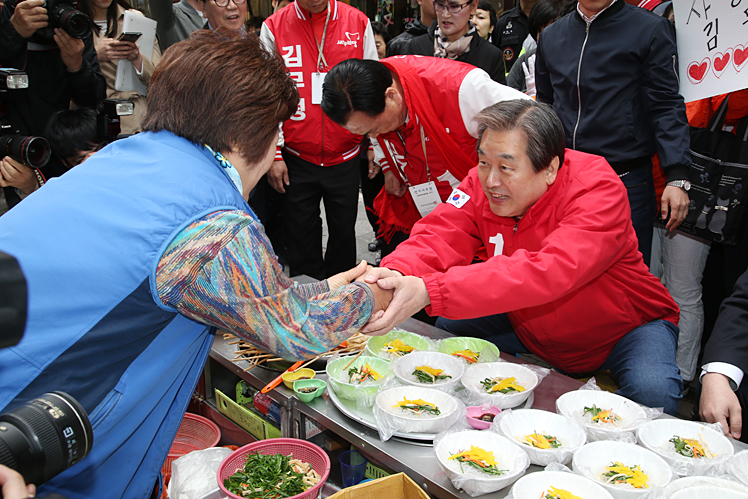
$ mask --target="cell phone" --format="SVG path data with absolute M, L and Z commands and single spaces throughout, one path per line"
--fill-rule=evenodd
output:
M 138 40 L 142 35 L 142 33 L 138 32 L 122 32 L 117 39 L 119 41 L 134 42 Z

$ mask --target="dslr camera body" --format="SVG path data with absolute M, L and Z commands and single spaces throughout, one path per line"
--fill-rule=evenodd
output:
M 47 27 L 38 29 L 29 39 L 29 41 L 43 45 L 55 44 L 53 37 L 55 28 L 60 28 L 67 32 L 70 36 L 80 39 L 84 38 L 92 33 L 92 22 L 90 18 L 79 10 L 79 5 L 77 0 L 46 0 L 43 7 L 47 9 L 47 13 L 49 19 Z M 6 6 L 14 10 L 19 3 L 24 0 L 14 0 L 6 2 Z
M 44 137 L 21 135 L 19 130 L 11 123 L 7 116 L 9 95 L 8 90 L 28 89 L 28 76 L 22 71 L 10 68 L 0 68 L 0 157 L 9 156 L 19 162 L 36 169 L 43 167 L 49 160 L 51 153 L 50 145 Z

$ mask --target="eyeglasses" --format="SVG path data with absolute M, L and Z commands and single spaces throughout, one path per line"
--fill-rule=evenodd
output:
M 463 4 L 451 3 L 446 4 L 436 1 L 433 2 L 433 7 L 436 12 L 442 12 L 446 8 L 449 13 L 456 14 L 463 10 L 465 8 L 473 3 L 473 0 L 471 0 Z
M 214 0 L 214 3 L 219 7 L 224 7 L 228 6 L 229 1 L 234 1 L 232 2 L 236 5 L 240 5 L 244 4 L 247 0 Z

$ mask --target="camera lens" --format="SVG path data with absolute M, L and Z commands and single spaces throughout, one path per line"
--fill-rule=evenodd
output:
M 0 463 L 19 472 L 27 483 L 41 485 L 84 458 L 91 450 L 93 443 L 93 430 L 85 410 L 73 397 L 62 392 L 52 392 L 44 395 L 0 416 Z
M 69 5 L 61 4 L 54 10 L 53 15 L 56 24 L 66 31 L 69 35 L 75 38 L 82 39 L 92 32 L 90 19 L 80 11 Z
M 48 163 L 51 153 L 51 149 L 49 144 L 45 138 L 36 136 L 8 135 L 0 136 L 0 153 L 3 156 L 8 156 L 33 168 L 40 168 Z

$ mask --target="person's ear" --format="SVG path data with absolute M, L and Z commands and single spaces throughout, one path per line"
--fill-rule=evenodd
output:
M 549 187 L 554 184 L 557 177 L 558 170 L 560 165 L 560 161 L 558 156 L 555 156 L 551 161 L 548 167 L 547 166 L 544 173 L 545 175 L 545 179 L 546 183 Z

